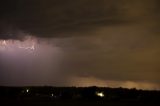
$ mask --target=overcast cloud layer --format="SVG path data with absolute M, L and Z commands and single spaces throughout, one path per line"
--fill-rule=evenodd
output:
M 159 4 L 160 4 L 159 0 L 84 0 L 11 0 L 5 0 L 0 2 L 0 37 L 1 41 L 6 40 L 20 40 L 20 42 L 25 42 L 24 38 L 29 35 L 36 39 L 35 53 L 39 53 L 37 57 L 32 54 L 25 56 L 25 52 L 21 51 L 22 56 L 17 55 L 14 57 L 20 61 L 14 64 L 13 54 L 11 58 L 8 57 L 13 53 L 6 51 L 0 51 L 1 56 L 0 57 L 0 77 L 0 85 L 25 85 L 29 84 L 36 85 L 62 85 L 60 86 L 71 85 L 86 86 L 91 85 L 110 86 L 115 87 L 119 86 L 128 87 L 133 87 L 149 89 L 160 89 L 160 44 L 160 30 L 159 32 L 160 23 L 159 19 L 160 17 L 159 13 L 160 9 Z M 19 63 L 23 64 L 22 66 L 28 66 L 29 68 L 24 70 L 23 67 L 19 67 Z M 9 61 L 12 57 L 13 61 Z M 14 46 L 17 43 L 13 42 Z M 9 67 L 14 66 L 14 69 Z M 15 54 L 19 53 L 17 50 Z

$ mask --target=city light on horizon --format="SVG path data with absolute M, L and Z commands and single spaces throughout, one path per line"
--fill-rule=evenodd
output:
M 100 97 L 104 97 L 105 96 L 103 92 L 96 92 L 96 95 Z

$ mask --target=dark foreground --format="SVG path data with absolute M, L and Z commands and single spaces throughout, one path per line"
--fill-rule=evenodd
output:
M 148 91 L 132 89 L 116 88 L 107 88 L 89 87 L 85 88 L 79 87 L 81 88 L 71 87 L 0 87 L 0 106 L 160 106 L 160 91 Z
M 50 101 L 46 102 L 40 101 L 35 102 L 34 100 L 34 102 L 32 101 L 33 102 L 29 101 L 31 102 L 25 101 L 27 102 L 20 101 L 16 101 L 12 102 L 14 101 L 11 102 L 9 101 L 5 103 L 4 102 L 0 103 L 1 106 L 160 106 L 160 103 L 148 103 L 142 102 L 144 103 L 138 102 L 110 102 L 94 101 L 58 101 L 54 102 Z

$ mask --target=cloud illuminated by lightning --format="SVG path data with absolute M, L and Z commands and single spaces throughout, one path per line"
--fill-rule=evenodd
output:
M 26 47 L 28 46 L 19 46 L 18 48 L 24 49 L 28 50 L 26 49 L 31 50 L 35 50 L 35 48 L 34 43 L 33 45 Z
M 13 49 L 11 50 L 15 49 L 19 49 L 30 50 L 30 51 L 33 50 L 31 51 L 35 50 L 35 46 L 37 42 L 36 39 L 33 38 L 33 37 L 29 37 L 23 41 L 17 40 L 0 40 L 0 51 L 10 50 Z

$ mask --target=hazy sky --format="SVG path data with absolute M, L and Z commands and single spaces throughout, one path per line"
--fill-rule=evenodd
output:
M 18 86 L 29 85 L 42 85 L 65 86 L 100 86 L 121 87 L 119 86 L 130 88 L 134 87 L 142 89 L 160 89 L 160 33 L 159 26 L 160 28 L 159 0 L 5 0 L 0 2 L 0 85 Z

